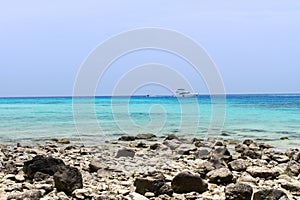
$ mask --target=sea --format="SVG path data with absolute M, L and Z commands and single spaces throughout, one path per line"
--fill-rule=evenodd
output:
M 245 139 L 251 139 L 267 143 L 279 149 L 286 149 L 292 147 L 300 147 L 300 94 L 249 94 L 235 95 L 227 95 L 223 102 L 214 101 L 210 95 L 202 95 L 192 98 L 179 98 L 171 96 L 156 96 L 152 97 L 146 96 L 118 97 L 50 97 L 0 98 L 0 144 L 12 144 L 16 143 L 33 144 L 57 138 L 65 138 L 88 145 L 99 145 L 110 140 L 115 140 L 122 135 L 135 135 L 141 133 L 152 133 L 159 137 L 174 134 L 187 138 L 193 138 L 206 139 L 212 137 L 232 141 L 241 141 Z

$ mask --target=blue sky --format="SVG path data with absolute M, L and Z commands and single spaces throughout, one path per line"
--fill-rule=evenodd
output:
M 99 44 L 113 35 L 132 29 L 144 27 L 157 27 L 170 29 L 178 31 L 192 38 L 204 47 L 216 65 L 223 79 L 224 85 L 228 93 L 300 93 L 299 75 L 300 71 L 300 0 L 275 0 L 223 1 L 219 0 L 205 1 L 194 0 L 186 2 L 180 1 L 163 1 L 159 0 L 143 1 L 138 0 L 126 1 L 101 1 L 97 0 L 78 1 L 70 0 L 60 1 L 56 0 L 46 1 L 13 1 L 1 1 L 0 12 L 0 51 L 1 55 L 0 64 L 0 96 L 67 96 L 72 95 L 73 85 L 80 66 L 92 50 Z M 103 79 L 105 83 L 98 91 L 98 95 L 109 93 L 111 89 L 120 75 L 120 66 L 125 65 L 131 66 L 151 62 L 167 63 L 178 70 L 185 64 L 173 56 L 158 52 L 137 52 L 115 64 Z M 204 91 L 205 85 L 202 80 L 197 80 L 192 71 L 182 70 L 198 92 Z

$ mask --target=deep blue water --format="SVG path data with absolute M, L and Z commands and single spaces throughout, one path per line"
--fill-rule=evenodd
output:
M 212 103 L 210 96 L 200 96 L 196 98 L 154 97 L 133 97 L 129 98 L 121 97 L 113 98 L 109 97 L 83 98 L 77 98 L 73 101 L 72 97 L 42 98 L 0 98 L 0 138 L 2 143 L 9 142 L 24 141 L 28 142 L 52 138 L 65 137 L 98 143 L 110 138 L 115 138 L 123 134 L 154 133 L 158 135 L 164 135 L 172 133 L 189 137 L 218 137 L 240 140 L 245 138 L 262 139 L 267 139 L 267 142 L 280 147 L 300 145 L 300 94 L 288 94 L 278 95 L 227 95 L 226 104 Z M 224 117 L 224 126 L 220 127 L 211 126 L 213 107 L 224 106 L 225 110 L 215 116 L 221 122 Z M 279 140 L 286 136 L 290 140 Z M 88 106 L 92 106 L 93 110 L 89 110 Z M 79 114 L 74 116 L 74 112 Z

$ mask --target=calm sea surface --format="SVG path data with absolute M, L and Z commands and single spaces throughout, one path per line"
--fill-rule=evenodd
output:
M 279 148 L 286 148 L 292 146 L 300 146 L 300 93 L 291 95 L 228 95 L 226 100 L 225 109 L 226 113 L 219 113 L 219 118 L 225 118 L 224 125 L 221 130 L 208 131 L 211 124 L 213 104 L 209 96 L 200 96 L 196 98 L 154 97 L 135 97 L 127 98 L 123 97 L 113 98 L 109 97 L 83 98 L 76 98 L 76 102 L 71 98 L 0 98 L 0 137 L 1 143 L 11 143 L 20 142 L 29 143 L 47 139 L 64 137 L 89 143 L 101 143 L 108 139 L 114 139 L 124 134 L 153 133 L 159 136 L 173 133 L 187 137 L 196 137 L 203 138 L 212 136 L 227 139 L 242 140 L 246 138 L 258 139 L 269 143 Z M 80 107 L 78 116 L 74 117 L 73 106 L 74 101 Z M 92 102 L 93 112 L 85 108 Z M 279 140 L 283 137 L 288 137 L 288 140 Z

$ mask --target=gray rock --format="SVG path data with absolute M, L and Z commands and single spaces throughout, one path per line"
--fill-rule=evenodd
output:
M 219 169 L 218 169 L 211 171 L 207 174 L 207 176 L 209 180 L 209 182 L 217 184 L 225 184 L 232 183 L 233 181 L 233 175 L 231 171 L 229 169 L 225 168 L 221 168 Z
M 210 153 L 211 149 L 209 148 L 204 147 L 200 147 L 195 153 L 195 157 L 199 159 L 208 159 L 210 157 Z
M 97 161 L 93 160 L 89 165 L 89 167 L 91 172 L 96 172 L 100 169 L 103 169 L 104 167 L 104 165 L 99 161 Z
M 265 167 L 251 166 L 249 167 L 248 167 L 246 171 L 251 175 L 254 177 L 264 178 L 269 179 L 274 179 L 280 175 L 280 174 L 276 169 L 272 169 Z
M 34 190 L 30 190 L 23 192 L 13 192 L 13 193 L 9 195 L 7 199 L 10 200 L 22 200 L 27 199 L 34 200 L 38 200 L 42 198 L 42 192 L 40 190 L 32 189 Z
M 249 150 L 249 147 L 247 145 L 240 143 L 238 143 L 235 147 L 235 151 L 239 153 L 241 153 L 245 151 L 245 150 Z
M 257 151 L 252 150 L 248 149 L 250 150 L 243 150 L 245 151 L 241 152 L 241 155 L 243 158 L 247 158 L 248 157 L 252 159 L 260 159 L 261 157 L 261 153 Z
M 181 172 L 174 177 L 171 183 L 171 186 L 174 192 L 177 193 L 184 193 L 195 192 L 202 193 L 208 190 L 208 185 L 199 175 L 195 175 L 190 172 Z
M 229 163 L 228 164 L 228 165 L 231 170 L 238 171 L 242 171 L 246 170 L 246 169 L 249 165 L 250 164 L 246 161 L 242 159 L 237 159 L 239 160 L 235 160 Z
M 271 156 L 271 160 L 272 159 L 278 163 L 285 163 L 289 161 L 290 160 L 288 156 L 285 155 L 275 154 Z
M 287 200 L 289 199 L 285 193 L 283 191 L 274 189 L 263 189 L 265 190 L 261 190 L 255 193 L 254 192 L 253 199 L 254 200 Z
M 231 184 L 227 186 L 226 186 L 225 190 L 225 194 L 226 200 L 251 200 L 253 191 L 252 187 L 249 185 L 241 183 L 236 183 L 238 184 Z
M 126 148 L 118 150 L 116 157 L 116 158 L 123 157 L 132 157 L 132 159 L 135 155 L 135 151 L 131 149 L 127 149 Z
M 135 139 L 139 139 L 148 140 L 152 139 L 156 137 L 156 135 L 149 133 L 147 134 L 140 134 L 136 135 Z
M 67 194 L 71 194 L 74 190 L 79 189 L 83 187 L 83 183 L 82 176 L 79 170 L 76 168 L 68 166 L 63 166 L 55 173 L 53 177 L 55 185 L 58 191 L 63 191 Z
M 300 164 L 297 162 L 293 160 L 289 162 L 287 167 L 286 169 L 286 173 L 289 175 L 294 176 L 298 176 L 300 173 Z

